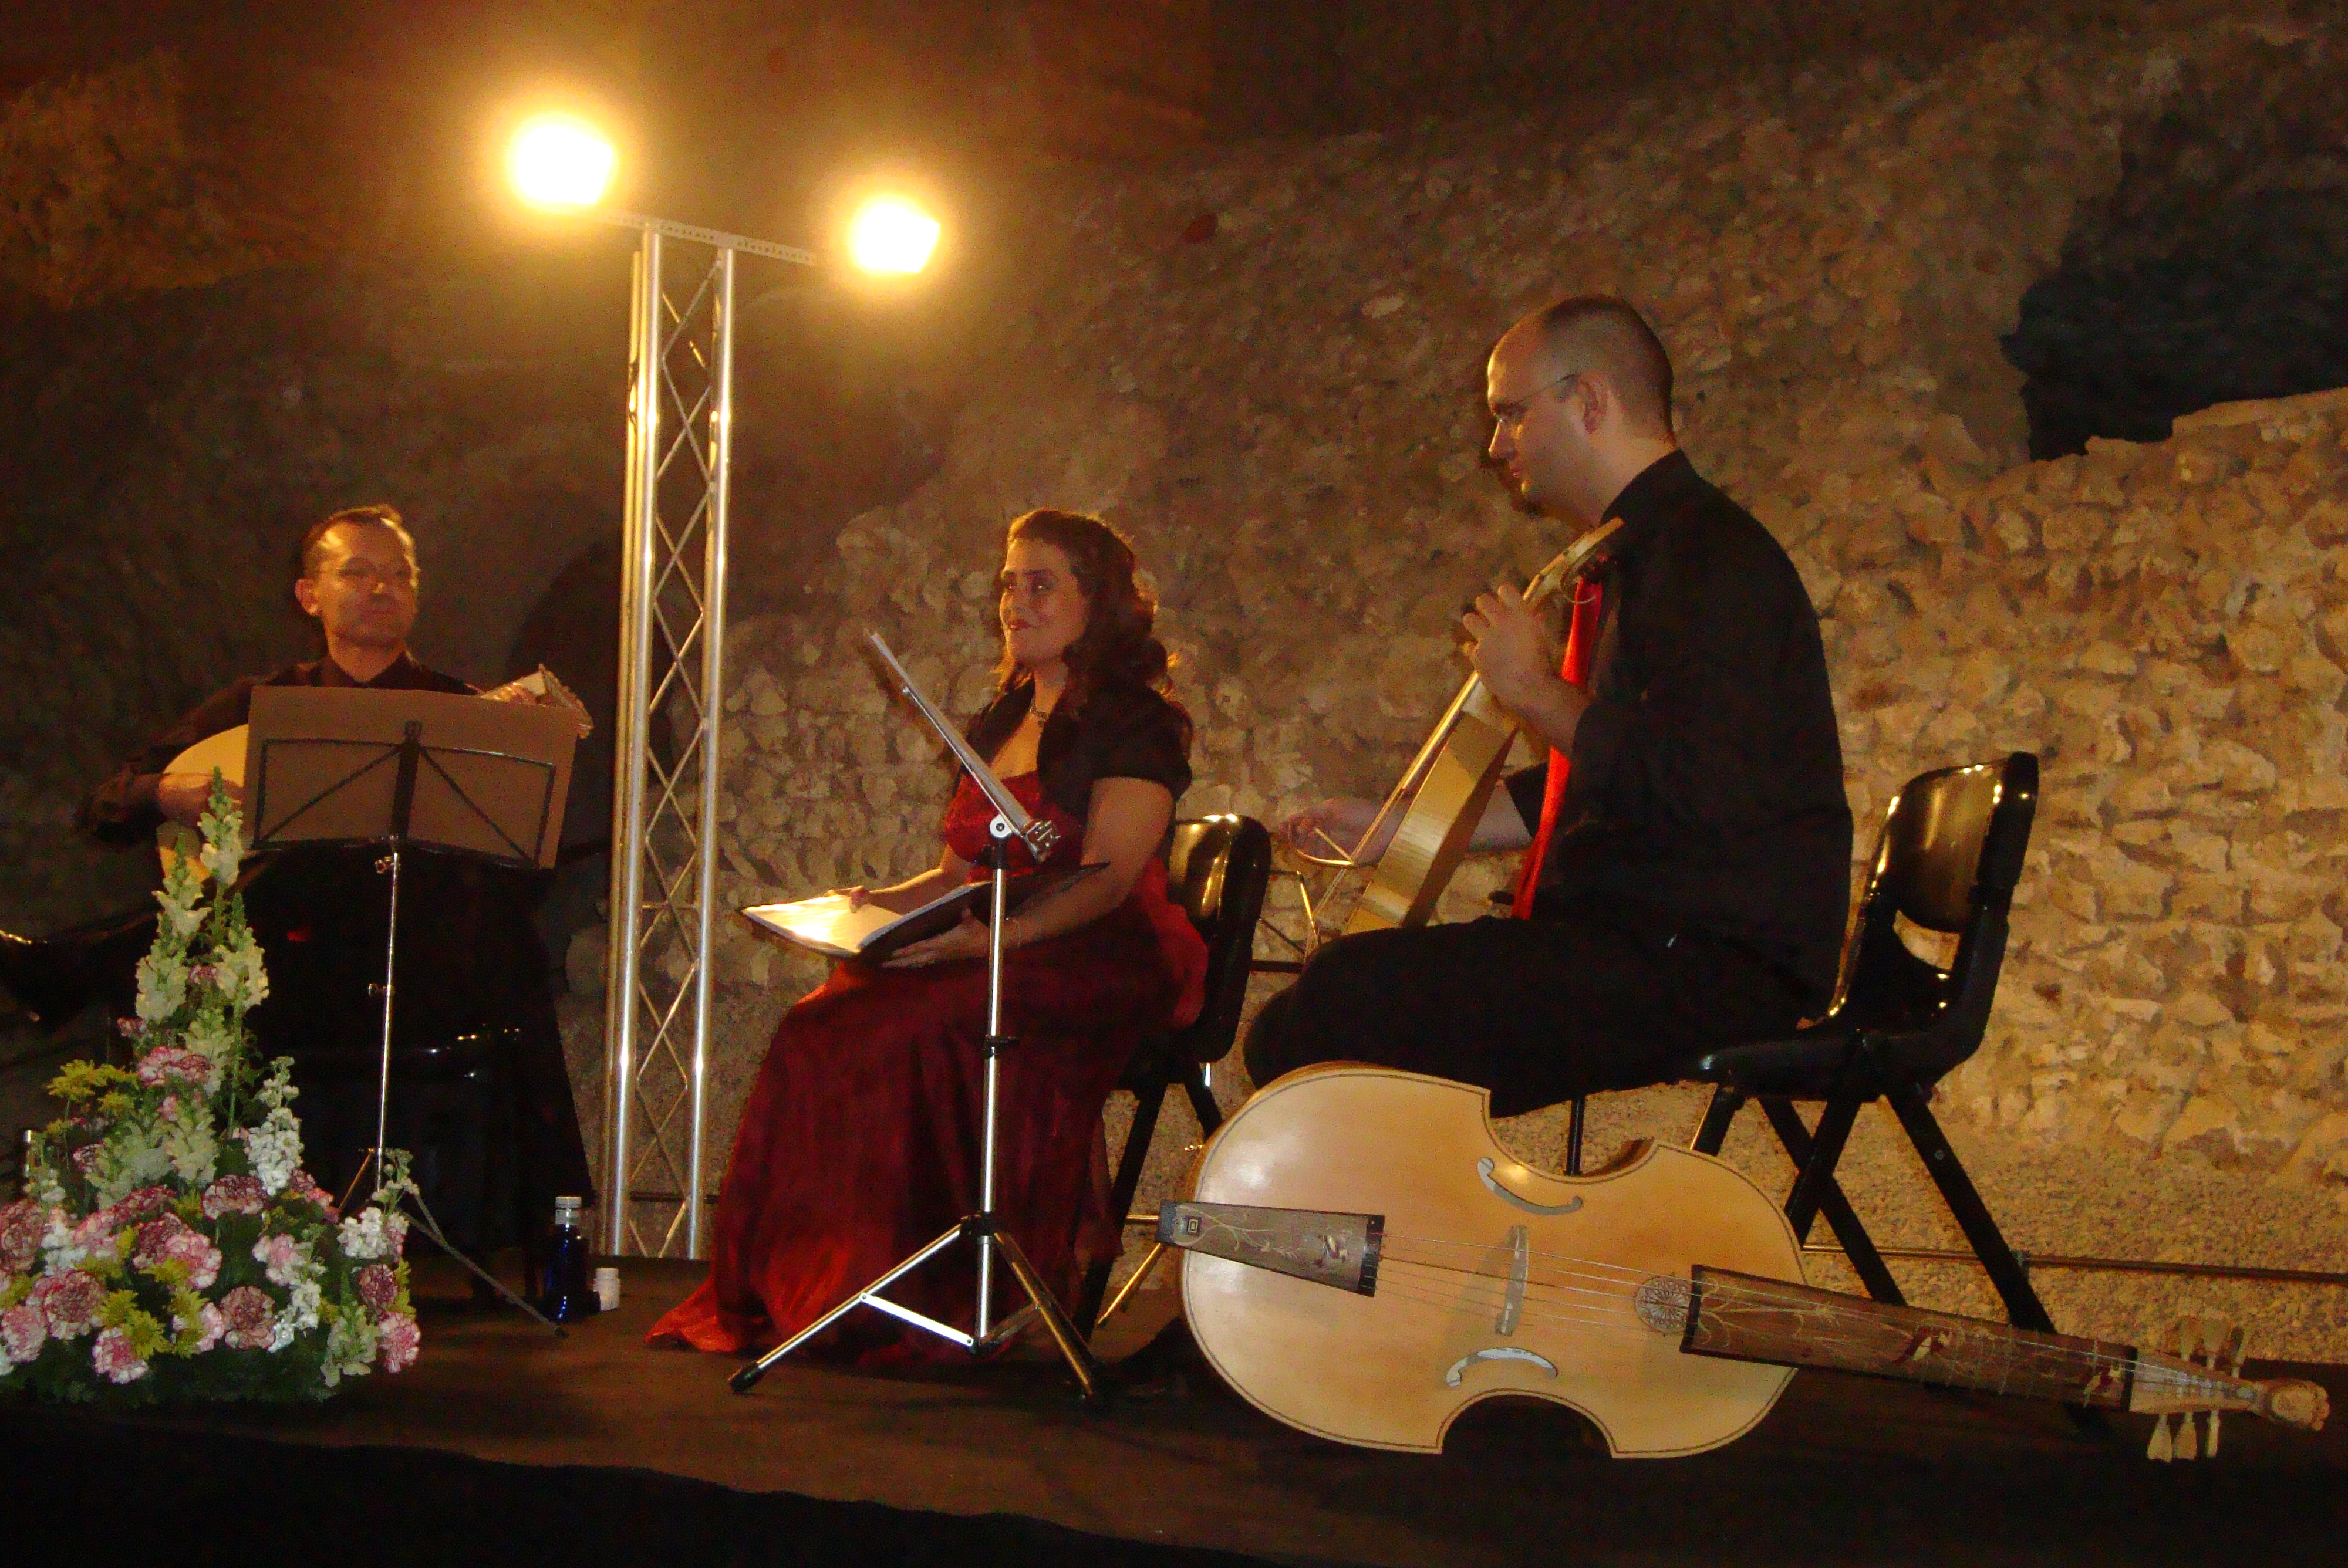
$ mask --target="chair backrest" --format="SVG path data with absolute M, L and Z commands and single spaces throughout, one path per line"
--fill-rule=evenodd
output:
M 1172 830 L 1167 856 L 1169 898 L 1182 907 L 1207 944 L 1209 958 L 1205 1004 L 1198 1020 L 1176 1034 L 1173 1045 L 1197 1061 L 1215 1061 L 1227 1054 L 1235 1040 L 1252 958 L 1254 934 L 1270 877 L 1271 837 L 1262 823 L 1231 814 L 1177 822 Z
M 2034 753 L 2013 753 L 2000 762 L 1931 771 L 1911 780 L 1889 806 L 1829 1021 L 1836 1026 L 1898 1038 L 1919 1070 L 1937 1077 L 1976 1050 L 1984 1033 L 2004 950 L 2012 897 L 2023 866 L 2038 792 L 2038 763 Z M 1914 954 L 1899 933 L 1900 921 L 1958 938 L 1947 969 Z

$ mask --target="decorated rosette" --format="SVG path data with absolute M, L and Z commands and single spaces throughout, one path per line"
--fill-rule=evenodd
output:
M 393 1151 L 366 1205 L 346 1217 L 304 1170 L 288 1058 L 262 1070 L 252 1060 L 244 1015 L 268 994 L 264 968 L 233 887 L 242 852 L 240 819 L 216 777 L 200 860 L 211 881 L 183 860 L 166 876 L 157 942 L 139 966 L 137 1017 L 123 1021 L 124 1063 L 73 1062 L 51 1086 L 69 1112 L 32 1141 L 21 1197 L 0 1209 L 0 1389 L 63 1400 L 140 1404 L 170 1399 L 322 1400 L 350 1377 L 410 1366 L 420 1344 L 404 1259 L 406 1157 Z

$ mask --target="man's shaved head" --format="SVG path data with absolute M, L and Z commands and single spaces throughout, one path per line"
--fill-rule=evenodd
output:
M 1636 309 L 1617 296 L 1591 294 L 1570 297 L 1555 302 L 1530 318 L 1548 358 L 1557 372 L 1595 372 L 1606 378 L 1622 400 L 1630 426 L 1640 435 L 1669 436 L 1673 432 L 1672 413 L 1673 372 L 1667 353 L 1655 333 Z

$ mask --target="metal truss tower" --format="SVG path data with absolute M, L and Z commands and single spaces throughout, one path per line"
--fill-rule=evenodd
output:
M 612 1254 L 701 1257 L 706 1173 L 705 1136 L 718 837 L 736 255 L 743 251 L 812 267 L 817 257 L 805 250 L 637 215 L 596 214 L 642 231 L 633 272 L 609 941 L 607 964 L 603 1241 Z

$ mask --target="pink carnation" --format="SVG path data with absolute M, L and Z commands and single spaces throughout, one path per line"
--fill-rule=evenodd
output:
M 23 1199 L 0 1209 L 0 1274 L 28 1272 L 38 1253 L 47 1223 L 46 1212 L 33 1199 Z
M 42 1311 L 49 1335 L 62 1340 L 71 1340 L 89 1332 L 107 1293 L 102 1283 L 95 1276 L 77 1269 L 45 1276 L 36 1286 L 27 1302 Z
M 69 1245 L 87 1255 L 112 1253 L 115 1244 L 115 1236 L 119 1222 L 114 1208 L 101 1208 L 91 1213 L 76 1225 L 69 1235 Z
M 151 1185 L 135 1190 L 105 1211 L 111 1214 L 117 1224 L 126 1225 L 150 1218 L 162 1214 L 172 1206 L 175 1195 L 170 1189 L 159 1185 Z
M 398 1373 L 415 1363 L 420 1349 L 420 1330 L 415 1317 L 407 1314 L 391 1313 L 383 1316 L 378 1321 L 380 1359 L 386 1373 Z
M 227 1329 L 227 1319 L 218 1306 L 208 1301 L 202 1304 L 197 1321 L 200 1336 L 186 1350 L 186 1354 L 199 1354 L 211 1350 L 220 1342 Z M 190 1326 L 187 1319 L 174 1315 L 173 1330 L 175 1337 L 185 1334 Z
M 216 1220 L 228 1214 L 259 1214 L 265 1205 L 267 1194 L 258 1178 L 250 1174 L 232 1174 L 221 1177 L 205 1188 L 201 1195 L 201 1211 L 207 1218 Z
M 230 1291 L 219 1305 L 226 1325 L 225 1340 L 230 1348 L 242 1349 L 265 1349 L 273 1341 L 276 1305 L 266 1293 L 254 1286 L 241 1286 Z
M 162 1044 L 148 1053 L 138 1063 L 135 1071 L 139 1082 L 152 1087 L 174 1082 L 208 1086 L 215 1069 L 211 1060 L 196 1051 Z
M 68 1158 L 77 1173 L 85 1177 L 88 1176 L 95 1163 L 103 1153 L 102 1144 L 94 1143 L 86 1144 L 74 1150 Z
M 133 1348 L 129 1336 L 120 1327 L 108 1327 L 99 1334 L 93 1348 L 92 1360 L 97 1371 L 116 1384 L 127 1384 L 148 1375 L 149 1364 Z
M 0 1348 L 4 1348 L 8 1358 L 20 1365 L 29 1362 L 39 1355 L 48 1337 L 48 1332 L 40 1306 L 29 1299 L 0 1313 Z
M 387 1265 L 377 1263 L 368 1265 L 358 1270 L 355 1279 L 358 1293 L 364 1304 L 379 1313 L 387 1310 L 396 1297 L 398 1286 L 395 1270 Z
M 174 1214 L 168 1213 L 139 1226 L 137 1245 L 131 1260 L 134 1266 L 151 1271 L 161 1263 L 178 1261 L 188 1267 L 188 1285 L 198 1291 L 210 1287 L 217 1278 L 223 1255 L 206 1235 L 188 1225 Z
M 273 1284 L 283 1286 L 290 1286 L 299 1282 L 303 1276 L 303 1266 L 309 1260 L 306 1250 L 296 1237 L 282 1233 L 266 1235 L 253 1245 L 252 1252 L 252 1258 L 263 1265 L 267 1277 Z
M 290 1200 L 305 1200 L 315 1204 L 324 1210 L 329 1219 L 339 1219 L 339 1214 L 332 1195 L 320 1186 L 306 1169 L 297 1167 L 288 1179 L 284 1195 Z

